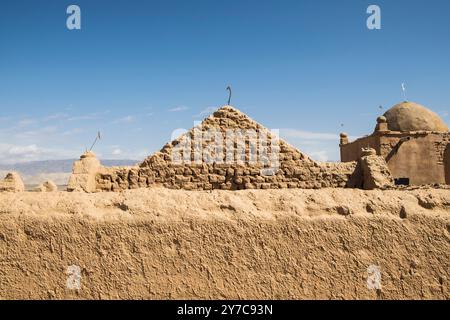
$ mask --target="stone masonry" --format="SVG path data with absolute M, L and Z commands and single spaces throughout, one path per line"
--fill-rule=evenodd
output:
M 22 179 L 19 174 L 15 172 L 10 172 L 12 173 L 8 173 L 4 179 L 0 181 L 0 192 L 21 192 L 25 191 L 25 187 Z
M 158 185 L 173 189 L 202 190 L 222 189 L 227 190 L 256 189 L 301 188 L 345 187 L 356 166 L 356 162 L 344 163 L 317 163 L 281 139 L 278 140 L 278 145 L 266 146 L 257 146 L 257 154 L 267 160 L 274 154 L 278 154 L 277 165 L 273 166 L 272 162 L 249 162 L 251 156 L 248 151 L 257 144 L 255 136 L 245 136 L 242 140 L 236 139 L 231 141 L 233 147 L 243 147 L 246 151 L 241 162 L 234 161 L 230 163 L 225 161 L 227 156 L 234 157 L 233 151 L 225 149 L 217 162 L 194 161 L 200 150 L 208 148 L 208 131 L 214 130 L 223 134 L 219 139 L 223 138 L 229 130 L 246 130 L 257 135 L 265 135 L 269 140 L 273 138 L 273 134 L 238 110 L 230 106 L 224 106 L 207 118 L 198 126 L 192 129 L 180 137 L 166 144 L 162 149 L 146 159 L 137 167 L 120 167 L 110 168 L 91 166 L 95 172 L 95 186 L 83 187 L 84 191 L 118 191 L 128 189 L 142 188 Z M 202 138 L 202 149 L 194 143 L 188 144 L 200 134 Z M 83 165 L 79 164 L 73 168 L 80 173 L 85 171 Z M 188 161 L 179 162 L 173 160 L 175 154 Z M 75 179 L 81 179 L 86 184 L 87 175 Z M 78 189 L 71 186 L 71 191 Z

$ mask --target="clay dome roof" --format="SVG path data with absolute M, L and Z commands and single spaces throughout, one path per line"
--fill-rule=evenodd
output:
M 405 101 L 394 106 L 384 114 L 388 124 L 388 129 L 392 131 L 430 131 L 445 132 L 449 131 L 448 127 L 438 115 L 429 109 L 417 103 Z

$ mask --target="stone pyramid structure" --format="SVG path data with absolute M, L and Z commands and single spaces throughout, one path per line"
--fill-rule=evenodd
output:
M 261 134 L 269 140 L 275 137 L 271 131 L 255 121 L 248 116 L 232 106 L 223 106 L 201 122 L 200 124 L 178 138 L 168 143 L 157 153 L 147 158 L 140 166 L 143 167 L 149 166 L 156 161 L 159 161 L 163 158 L 167 160 L 173 153 L 173 149 L 187 139 L 194 141 L 196 135 L 203 134 L 209 130 L 222 133 L 223 138 L 229 132 L 240 130 L 248 134 L 244 137 L 247 145 L 251 142 L 252 137 L 248 135 L 252 133 Z M 302 160 L 309 163 L 314 163 L 311 159 L 289 144 L 281 139 L 277 139 L 278 147 L 283 155 L 292 160 Z M 192 156 L 196 153 L 192 142 L 191 149 Z M 194 161 L 193 157 L 189 160 Z
M 344 187 L 354 169 L 354 164 L 331 163 L 323 164 L 317 163 L 286 142 L 277 138 L 275 134 L 232 106 L 224 106 L 183 135 L 167 144 L 158 152 L 150 156 L 135 168 L 103 168 L 96 176 L 96 191 L 114 191 L 159 185 L 169 188 L 193 190 L 207 190 L 218 189 L 231 190 L 256 189 L 302 188 Z

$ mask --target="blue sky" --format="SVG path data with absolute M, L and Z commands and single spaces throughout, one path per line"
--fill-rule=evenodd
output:
M 174 129 L 188 128 L 227 101 L 226 85 L 233 87 L 232 104 L 269 128 L 280 129 L 284 139 L 318 160 L 339 160 L 338 135 L 342 130 L 354 137 L 372 133 L 376 117 L 386 109 L 402 100 L 401 83 L 407 83 L 409 100 L 424 104 L 438 113 L 449 124 L 450 98 L 450 0 L 415 1 L 407 0 L 384 1 L 372 0 L 312 1 L 263 0 L 115 1 L 11 0 L 0 3 L 0 162 L 8 163 L 20 161 L 78 157 L 90 144 L 99 129 L 104 135 L 95 150 L 102 158 L 127 158 L 140 159 L 157 150 L 169 140 Z M 366 26 L 367 8 L 371 4 L 380 5 L 382 17 L 382 30 L 368 30 Z M 81 7 L 81 30 L 67 30 L 66 25 L 66 9 L 71 3 Z

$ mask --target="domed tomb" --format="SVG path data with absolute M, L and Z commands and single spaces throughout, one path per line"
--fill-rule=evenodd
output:
M 405 101 L 396 105 L 387 111 L 383 116 L 386 118 L 389 130 L 394 131 L 406 132 L 411 131 L 424 131 L 445 132 L 449 131 L 447 126 L 441 118 L 436 113 L 425 107 L 417 103 Z
M 447 172 L 444 167 L 445 161 L 445 150 L 450 143 L 450 132 L 446 124 L 436 113 L 417 103 L 405 101 L 396 105 L 387 111 L 384 115 L 377 118 L 377 124 L 373 133 L 350 142 L 345 134 L 340 140 L 341 161 L 345 162 L 358 161 L 363 155 L 362 149 L 370 147 L 374 149 L 378 155 L 384 158 L 396 184 L 416 185 L 439 184 L 448 183 L 446 177 Z

